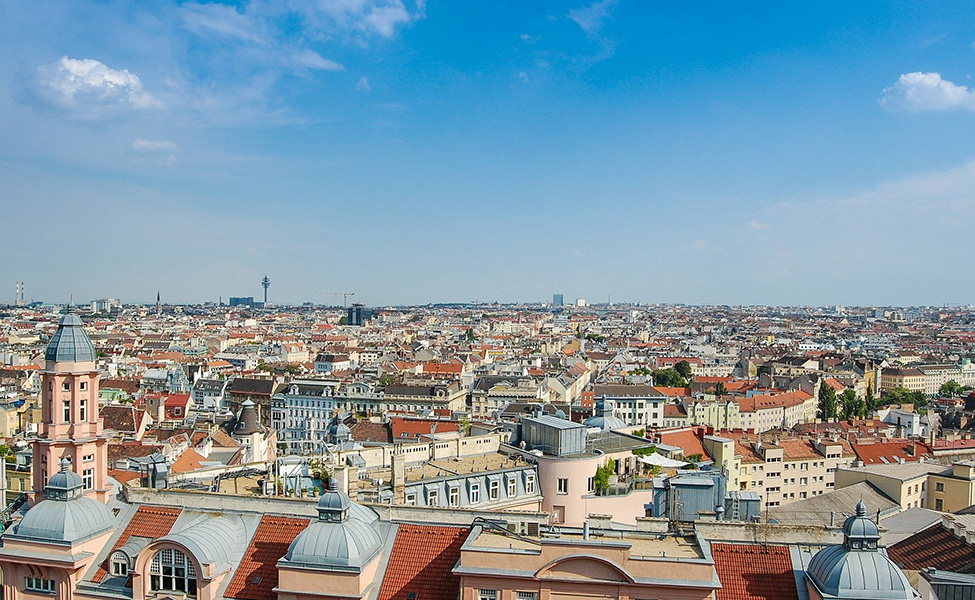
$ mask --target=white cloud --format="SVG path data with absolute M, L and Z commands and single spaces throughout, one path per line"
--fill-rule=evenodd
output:
M 944 111 L 956 109 L 975 110 L 975 93 L 966 86 L 957 85 L 950 81 L 941 78 L 939 73 L 912 72 L 901 75 L 895 84 L 884 89 L 879 104 L 889 110 L 901 110 L 909 112 Z
M 593 35 L 597 33 L 601 30 L 605 20 L 609 17 L 618 0 L 599 0 L 588 6 L 570 10 L 567 17 L 576 23 L 588 34 Z
M 358 81 L 355 86 L 355 90 L 362 92 L 367 92 L 371 91 L 371 87 L 368 81 L 368 77 L 362 76 Z
M 753 219 L 749 225 L 750 229 L 756 231 L 764 231 L 769 230 L 769 225 L 758 221 Z
M 185 27 L 197 34 L 206 35 L 213 33 L 249 42 L 264 43 L 268 38 L 268 33 L 262 22 L 250 15 L 239 12 L 232 6 L 214 3 L 200 4 L 192 3 L 181 6 Z
M 167 140 L 157 140 L 137 139 L 132 142 L 132 150 L 141 153 L 172 153 L 178 151 L 178 146 L 174 142 Z
M 120 109 L 139 109 L 162 108 L 162 103 L 144 89 L 140 78 L 126 69 L 119 70 L 113 69 L 94 59 L 75 59 L 63 57 L 55 64 L 38 67 L 37 81 L 41 98 L 49 103 L 62 108 L 75 111 L 80 117 L 94 119 L 109 116 Z
M 298 68 L 303 68 L 326 71 L 344 71 L 344 66 L 334 61 L 324 58 L 316 51 L 309 49 L 304 49 L 293 52 L 290 57 L 290 64 Z
M 408 5 L 401 0 L 291 0 L 288 7 L 301 17 L 306 27 L 314 33 L 323 36 L 352 31 L 378 34 L 384 37 L 392 37 L 398 28 L 424 18 L 425 2 L 417 0 Z

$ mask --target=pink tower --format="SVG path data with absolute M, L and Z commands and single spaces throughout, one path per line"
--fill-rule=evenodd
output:
M 42 421 L 39 425 L 38 436 L 32 442 L 33 457 L 31 505 L 44 499 L 44 490 L 49 477 L 58 471 L 62 459 L 68 459 L 71 469 L 81 477 L 84 485 L 81 493 L 104 503 L 108 501 L 111 490 L 108 483 L 107 464 L 107 439 L 104 435 L 98 408 L 99 373 L 96 369 L 96 350 L 83 329 L 83 322 L 73 311 L 69 311 L 62 319 L 45 352 L 45 367 L 42 373 Z

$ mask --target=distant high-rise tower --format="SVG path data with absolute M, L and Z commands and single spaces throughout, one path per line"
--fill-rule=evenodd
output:
M 161 315 L 161 296 L 159 291 L 157 291 L 157 296 L 156 303 L 155 307 L 157 316 Z
M 364 305 L 361 303 L 355 303 L 347 308 L 347 324 L 351 326 L 362 326 L 364 319 Z
M 270 281 L 266 274 L 262 279 L 261 283 L 264 290 L 264 304 L 266 307 L 268 300 L 267 295 L 268 289 L 270 285 Z
M 25 299 L 25 295 L 24 282 L 16 282 L 16 289 L 15 302 L 16 306 L 23 306 L 26 304 Z
M 553 297 L 553 305 L 556 306 L 563 306 L 564 304 L 564 295 L 562 294 L 554 294 Z

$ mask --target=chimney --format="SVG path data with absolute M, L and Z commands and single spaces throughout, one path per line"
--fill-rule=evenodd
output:
M 394 505 L 403 505 L 405 502 L 405 457 L 401 454 L 395 452 L 390 455 L 390 461 L 392 476 L 392 484 L 394 496 Z
M 349 476 L 347 467 L 343 466 L 336 466 L 333 470 L 333 477 L 336 481 L 338 489 L 336 490 L 347 494 L 349 493 Z

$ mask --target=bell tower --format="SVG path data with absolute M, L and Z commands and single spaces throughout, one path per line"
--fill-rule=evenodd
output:
M 99 374 L 96 368 L 96 354 L 94 346 L 83 329 L 83 322 L 72 309 L 63 317 L 45 352 L 45 365 L 41 375 L 42 388 L 41 399 L 42 418 L 37 436 L 32 442 L 32 505 L 44 499 L 44 489 L 49 477 L 58 471 L 65 458 L 70 464 L 70 469 L 80 477 L 83 483 L 81 494 L 106 503 L 111 491 L 108 483 L 107 462 L 107 438 L 103 433 L 103 422 L 99 416 L 98 404 Z

